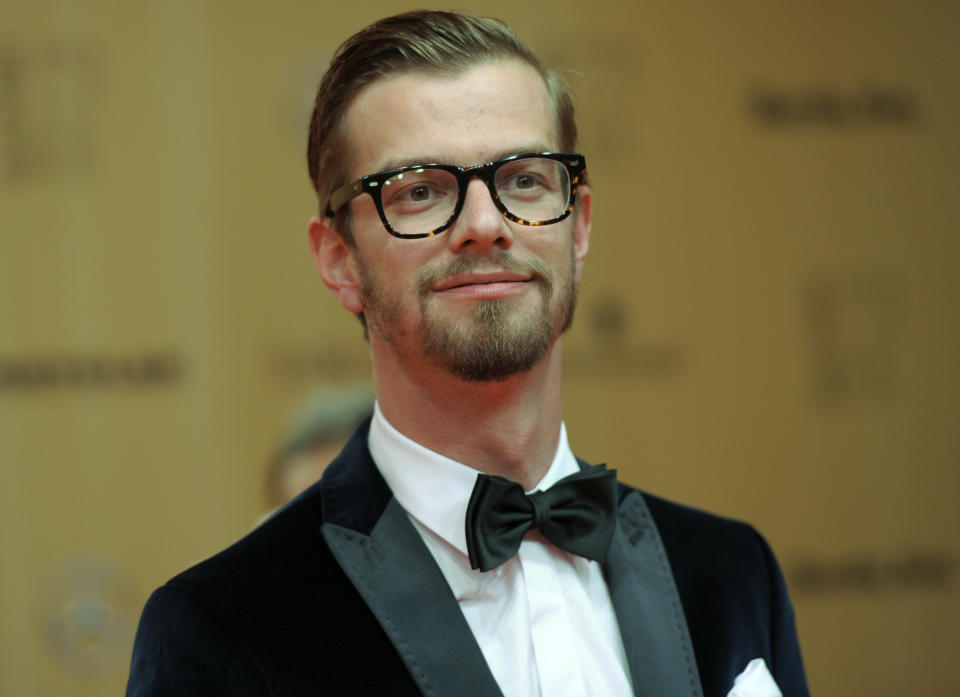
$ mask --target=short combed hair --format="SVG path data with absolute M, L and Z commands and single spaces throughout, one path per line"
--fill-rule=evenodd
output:
M 563 81 L 557 74 L 545 68 L 533 51 L 501 21 L 468 13 L 420 10 L 400 14 L 377 21 L 346 40 L 336 52 L 319 86 L 310 123 L 307 153 L 308 169 L 323 214 L 331 192 L 347 182 L 349 164 L 343 134 L 344 117 L 355 97 L 367 86 L 380 78 L 418 71 L 429 75 L 454 77 L 479 64 L 493 60 L 513 58 L 522 60 L 537 70 L 543 78 L 556 116 L 559 145 L 565 151 L 575 150 L 577 137 L 573 104 Z M 347 225 L 340 231 L 353 243 Z

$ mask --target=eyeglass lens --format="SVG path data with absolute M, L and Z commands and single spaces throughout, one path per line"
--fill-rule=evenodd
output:
M 397 233 L 404 235 L 417 235 L 430 232 L 444 225 L 454 213 L 459 192 L 458 178 L 452 173 L 443 169 L 423 168 L 403 172 L 382 183 L 380 194 L 384 214 L 391 228 Z M 568 171 L 562 163 L 548 158 L 530 157 L 506 162 L 494 172 L 494 188 L 503 206 L 513 215 L 532 223 L 544 222 L 561 216 L 567 207 L 570 193 L 570 180 Z

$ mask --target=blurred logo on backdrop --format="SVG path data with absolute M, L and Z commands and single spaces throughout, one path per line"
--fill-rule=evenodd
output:
M 172 384 L 181 381 L 186 373 L 185 360 L 178 352 L 160 350 L 125 354 L 59 354 L 16 356 L 0 356 L 0 396 L 5 392 L 22 393 L 55 390 L 74 390 L 147 387 Z
M 799 595 L 830 595 L 841 593 L 895 592 L 909 590 L 936 590 L 954 587 L 956 582 L 958 561 L 950 551 L 916 548 L 887 554 L 859 552 L 833 557 L 806 555 L 797 557 L 788 567 L 788 575 L 791 589 Z
M 841 272 L 824 272 L 811 275 L 806 284 L 806 320 L 814 390 L 820 404 L 827 405 L 889 401 L 895 397 L 898 387 L 902 347 L 902 291 L 895 274 L 880 269 L 852 268 Z
M 98 92 L 103 65 L 98 45 L 73 40 L 69 41 L 45 40 L 31 43 L 12 41 L 0 42 L 0 184 L 19 187 L 30 185 L 40 186 L 68 181 L 82 182 L 89 181 L 95 165 L 96 136 L 100 114 L 98 106 Z
M 676 378 L 687 370 L 687 353 L 679 342 L 668 337 L 656 338 L 637 338 L 632 335 L 631 315 L 624 296 L 613 292 L 607 292 L 598 295 L 587 303 L 578 319 L 585 324 L 589 340 L 585 343 L 572 342 L 564 347 L 564 373 L 572 379 L 584 378 L 629 376 L 653 378 Z
M 93 677 L 125 668 L 128 663 L 142 598 L 131 575 L 114 561 L 93 553 L 72 556 L 59 563 L 41 580 L 36 611 L 36 629 L 43 646 L 56 663 L 67 672 Z
M 802 86 L 780 86 L 767 83 L 753 87 L 748 96 L 747 103 L 749 112 L 756 121 L 767 126 L 781 128 L 796 127 L 843 128 L 884 127 L 905 127 L 915 125 L 920 119 L 919 99 L 909 90 L 901 87 L 878 84 L 865 84 L 855 87 L 822 85 Z

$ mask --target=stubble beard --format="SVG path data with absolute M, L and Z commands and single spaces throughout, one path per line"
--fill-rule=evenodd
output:
M 440 269 L 422 271 L 416 278 L 420 313 L 416 331 L 420 351 L 442 369 L 464 380 L 475 382 L 498 382 L 530 370 L 544 358 L 554 341 L 571 326 L 576 303 L 573 250 L 566 276 L 558 280 L 544 262 L 538 259 L 519 261 L 503 250 L 486 257 L 462 256 Z M 477 301 L 469 321 L 441 315 L 431 303 L 433 296 L 432 286 L 441 279 L 466 273 L 482 265 L 489 266 L 491 262 L 499 268 L 529 274 L 539 289 L 541 300 L 537 308 L 521 310 L 512 309 L 510 300 Z M 408 335 L 401 323 L 402 312 L 401 301 L 372 278 L 365 264 L 361 264 L 361 295 L 368 320 L 386 343 L 396 346 Z M 551 310 L 551 301 L 555 292 L 559 295 L 556 309 Z

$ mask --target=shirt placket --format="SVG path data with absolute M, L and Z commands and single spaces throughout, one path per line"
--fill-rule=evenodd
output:
M 533 540 L 524 540 L 518 554 L 525 582 L 531 635 L 541 692 L 544 697 L 584 697 L 584 683 L 580 661 L 576 651 L 576 643 L 565 601 L 550 551 L 546 544 Z

